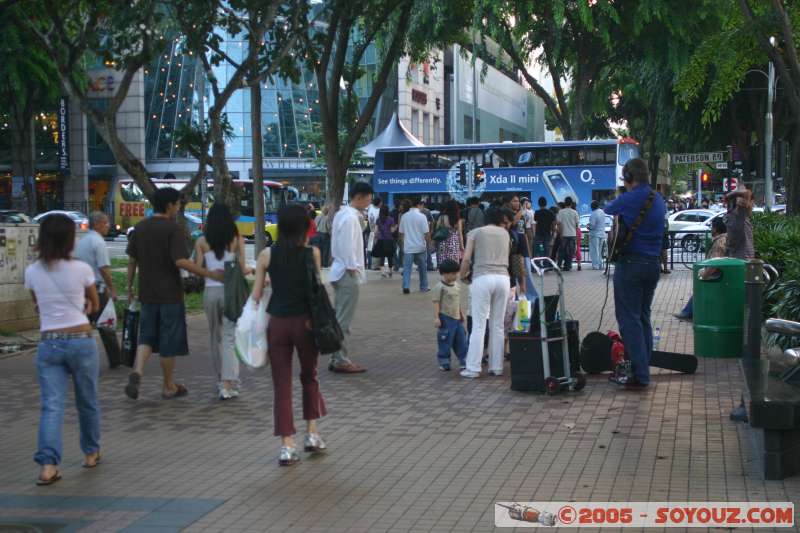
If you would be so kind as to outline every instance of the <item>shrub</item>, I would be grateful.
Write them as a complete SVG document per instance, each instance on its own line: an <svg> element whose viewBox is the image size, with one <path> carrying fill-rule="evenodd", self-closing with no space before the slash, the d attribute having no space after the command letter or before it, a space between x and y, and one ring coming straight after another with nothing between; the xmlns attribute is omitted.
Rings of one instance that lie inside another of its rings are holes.
<svg viewBox="0 0 800 533"><path fill-rule="evenodd" d="M800 216L788 216L772 213L754 214L753 222L754 242L758 257L776 268L781 277L765 291L764 310L765 317L772 317L800 321ZM785 348L797 344L798 340L781 336L771 336L768 340Z"/></svg>

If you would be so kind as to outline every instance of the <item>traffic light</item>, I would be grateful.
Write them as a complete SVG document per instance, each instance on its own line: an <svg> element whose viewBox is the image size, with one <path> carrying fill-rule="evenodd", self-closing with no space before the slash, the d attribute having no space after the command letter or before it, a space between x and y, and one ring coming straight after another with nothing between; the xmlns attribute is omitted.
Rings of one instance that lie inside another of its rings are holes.
<svg viewBox="0 0 800 533"><path fill-rule="evenodd" d="M703 171L701 175L701 181L704 186L708 185L710 182L710 175L707 171Z"/></svg>
<svg viewBox="0 0 800 533"><path fill-rule="evenodd" d="M475 169L473 182L475 187L478 187L485 179L485 173L481 167L477 166L476 165Z"/></svg>
<svg viewBox="0 0 800 533"><path fill-rule="evenodd" d="M465 162L461 162L460 164L459 162L459 183L462 187L467 185L467 165Z"/></svg>

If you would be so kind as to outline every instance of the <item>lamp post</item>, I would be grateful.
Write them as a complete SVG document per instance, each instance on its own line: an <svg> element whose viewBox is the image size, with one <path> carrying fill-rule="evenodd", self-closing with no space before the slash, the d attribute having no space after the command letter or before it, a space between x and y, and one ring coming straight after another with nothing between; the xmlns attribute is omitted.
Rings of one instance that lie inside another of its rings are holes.
<svg viewBox="0 0 800 533"><path fill-rule="evenodd" d="M764 161L765 167L764 171L765 183L765 207L767 211L771 211L773 204L772 160L773 138L773 104L775 88L775 71L773 62L770 59L768 73L768 94L765 121L765 154ZM776 42L775 37L770 37L770 44L774 47Z"/></svg>

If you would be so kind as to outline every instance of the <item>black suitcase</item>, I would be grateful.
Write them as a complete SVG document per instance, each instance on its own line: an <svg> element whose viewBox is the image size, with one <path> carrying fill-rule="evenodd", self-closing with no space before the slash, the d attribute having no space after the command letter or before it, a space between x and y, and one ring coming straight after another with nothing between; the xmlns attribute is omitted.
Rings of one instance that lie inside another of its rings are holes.
<svg viewBox="0 0 800 533"><path fill-rule="evenodd" d="M122 351L121 364L130 367L134 366L138 344L138 334L140 313L138 310L126 309L124 313L123 323L122 344Z"/></svg>
<svg viewBox="0 0 800 533"><path fill-rule="evenodd" d="M524 391L546 392L541 340L538 330L538 324L531 324L531 333L513 333L509 334L510 348L511 390ZM570 372L574 377L580 370L579 352L580 348L579 325L578 321L567 320L567 336L570 366ZM562 349L562 340L548 342L551 376L558 377L564 376ZM547 324L548 338L560 338L560 322L551 322Z"/></svg>
<svg viewBox="0 0 800 533"><path fill-rule="evenodd" d="M109 363L109 367L112 369L119 367L121 363L121 350L118 338L115 330L110 328L100 327L97 330L106 352Z"/></svg>

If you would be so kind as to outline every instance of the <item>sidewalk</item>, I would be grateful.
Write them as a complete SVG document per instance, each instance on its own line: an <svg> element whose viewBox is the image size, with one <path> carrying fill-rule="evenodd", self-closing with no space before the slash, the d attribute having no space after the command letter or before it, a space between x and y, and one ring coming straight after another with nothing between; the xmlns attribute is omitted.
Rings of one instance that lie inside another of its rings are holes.
<svg viewBox="0 0 800 533"><path fill-rule="evenodd" d="M161 401L158 362L151 360L138 403L123 397L128 369L104 370L101 379L104 464L95 470L80 469L76 414L70 402L65 418L63 480L51 487L34 487L37 466L33 462L39 406L33 357L0 359L0 425L3 437L0 452L0 522L39 523L45 531L58 531L58 523L80 531L324 531L492 531L495 501L571 500L618 501L800 501L800 479L763 482L748 431L727 419L743 385L737 360L701 360L697 375L687 376L656 369L651 389L643 393L625 392L608 383L607 376L591 376L585 391L549 397L510 391L509 376L468 381L437 369L430 295L402 295L398 278L391 280L374 280L364 287L354 326L356 361L369 369L364 375L338 375L326 371L327 358L321 358L320 379L329 414L319 425L330 452L287 469L277 467L278 439L272 436L272 387L268 369L243 372L242 397L225 403L216 400L208 366L206 319L199 314L189 318L191 356L178 362L178 374L191 390L187 399ZM661 277L652 318L661 329L662 350L692 352L692 326L673 319L692 289L688 270ZM581 337L597 327L607 285L601 272L589 271L567 273L567 308L581 323ZM615 328L613 297L610 293L601 330ZM294 383L296 426L301 429L299 384Z"/></svg>

